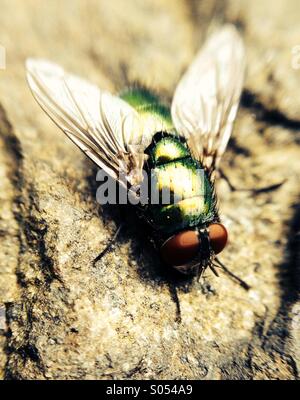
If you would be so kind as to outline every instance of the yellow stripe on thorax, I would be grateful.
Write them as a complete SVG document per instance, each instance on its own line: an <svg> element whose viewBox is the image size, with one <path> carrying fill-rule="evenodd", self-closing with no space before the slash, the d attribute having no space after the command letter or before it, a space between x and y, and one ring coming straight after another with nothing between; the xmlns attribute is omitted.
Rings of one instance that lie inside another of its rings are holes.
<svg viewBox="0 0 300 400"><path fill-rule="evenodd" d="M182 163L178 162L174 162L166 165L161 168L156 168L156 175L157 179L158 189L160 191L168 189L172 192L177 196L183 199L187 199L191 198L195 196L204 194L201 176L197 174L195 170L189 168Z"/></svg>

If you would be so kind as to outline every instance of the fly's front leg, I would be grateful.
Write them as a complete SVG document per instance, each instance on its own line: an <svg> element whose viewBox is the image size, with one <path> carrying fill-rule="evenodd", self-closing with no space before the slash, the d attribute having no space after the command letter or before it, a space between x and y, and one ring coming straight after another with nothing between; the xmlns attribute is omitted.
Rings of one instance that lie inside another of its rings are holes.
<svg viewBox="0 0 300 400"><path fill-rule="evenodd" d="M169 285L169 289L171 296L172 299L175 304L176 308L176 316L175 321L179 323L181 323L181 312L180 301L178 295L177 289L175 285L176 284L174 284L170 282L168 285Z"/></svg>
<svg viewBox="0 0 300 400"><path fill-rule="evenodd" d="M242 287L246 290L248 291L251 287L243 280L229 270L216 256L214 260L215 261L216 261L218 265L215 264L215 267L220 267L227 276L228 276Z"/></svg>
<svg viewBox="0 0 300 400"><path fill-rule="evenodd" d="M94 260L93 263L94 266L107 252L111 250L112 246L116 240L121 230L122 226L122 223L117 229L115 233L111 239L109 241L107 245Z"/></svg>
<svg viewBox="0 0 300 400"><path fill-rule="evenodd" d="M206 268L201 266L199 266L197 270L197 281L198 283L202 280L201 279L203 276Z"/></svg>
<svg viewBox="0 0 300 400"><path fill-rule="evenodd" d="M245 188L238 188L234 185L232 183L228 177L221 168L219 171L220 177L224 179L228 185L231 191L241 191L248 192L253 194L257 194L270 192L276 190L282 186L286 181L285 179L281 182L267 186L259 188L253 188L249 189Z"/></svg>

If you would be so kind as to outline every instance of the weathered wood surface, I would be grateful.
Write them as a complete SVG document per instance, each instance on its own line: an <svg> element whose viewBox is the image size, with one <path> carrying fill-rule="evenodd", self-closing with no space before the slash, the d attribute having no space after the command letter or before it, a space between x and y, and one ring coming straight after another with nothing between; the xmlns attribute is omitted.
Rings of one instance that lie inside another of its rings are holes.
<svg viewBox="0 0 300 400"><path fill-rule="evenodd" d="M0 369L2 377L24 379L133 378L250 379L297 379L300 363L299 243L297 239L299 230L300 122L299 106L300 73L294 46L300 44L299 1L277 0L271 7L268 0L215 2L211 1L155 0L65 1L1 0L0 27L0 44L6 48L7 61L6 70L0 70L0 344ZM94 267L92 261L105 245L124 216L117 207L99 208L95 200L95 169L42 112L35 103L25 83L24 61L29 55L48 58L114 92L131 82L138 81L154 88L169 100L180 76L203 40L213 17L215 25L228 21L238 24L245 38L248 54L248 72L242 104L229 148L223 161L224 170L237 187L261 186L287 179L279 190L254 197L244 192L230 192L225 182L218 184L221 212L230 230L230 244L221 256L226 265L253 287L248 293L226 278L216 278L208 273L204 282L178 288L182 312L182 323L176 322L176 306L171 296L168 281L161 273L157 256L141 232L141 227L129 219L114 248Z"/></svg>

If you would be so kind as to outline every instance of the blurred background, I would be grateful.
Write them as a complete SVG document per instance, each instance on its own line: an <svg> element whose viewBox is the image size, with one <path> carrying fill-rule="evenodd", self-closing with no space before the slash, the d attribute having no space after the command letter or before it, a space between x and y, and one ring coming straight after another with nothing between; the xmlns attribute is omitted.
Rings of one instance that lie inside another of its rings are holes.
<svg viewBox="0 0 300 400"><path fill-rule="evenodd" d="M172 379L297 379L300 359L299 249L298 236L300 222L299 204L300 130L300 47L299 2L295 0L214 1L202 0L50 0L0 0L0 344L0 376L9 379L127 379L161 378ZM256 196L241 192L231 192L224 181L218 183L221 215L230 232L230 243L222 258L226 265L250 284L252 288L248 293L224 277L216 278L208 274L203 282L177 287L182 311L182 323L178 323L170 283L160 274L158 257L137 225L130 220L112 251L95 267L92 262L106 244L123 218L117 208L99 208L95 200L95 168L54 125L35 103L26 84L24 62L27 57L44 57L114 93L137 81L156 90L166 103L170 102L178 80L209 33L216 27L227 22L236 24L244 38L247 52L247 73L241 105L232 138L221 166L236 187L259 187L285 181L278 190Z"/></svg>

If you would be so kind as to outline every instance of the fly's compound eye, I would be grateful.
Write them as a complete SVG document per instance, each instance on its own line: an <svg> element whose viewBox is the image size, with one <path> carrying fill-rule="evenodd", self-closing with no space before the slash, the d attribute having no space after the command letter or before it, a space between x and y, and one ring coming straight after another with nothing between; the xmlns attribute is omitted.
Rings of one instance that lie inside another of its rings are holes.
<svg viewBox="0 0 300 400"><path fill-rule="evenodd" d="M199 238L197 230L186 230L188 231L183 231L175 235L170 238L162 245L161 250L161 254L163 259L167 265L172 266L179 266L187 264L195 258L199 252Z"/></svg>
<svg viewBox="0 0 300 400"><path fill-rule="evenodd" d="M228 239L228 234L226 229L223 224L217 223L215 223L210 225L208 229L210 242L210 245L215 254L217 254L221 252L225 247Z"/></svg>
<svg viewBox="0 0 300 400"><path fill-rule="evenodd" d="M161 254L163 259L167 265L176 267L188 264L199 255L201 248L201 240L197 230L186 230L175 235L165 241L161 248ZM226 228L221 223L213 223L208 228L209 245L215 254L220 253L226 246L228 235Z"/></svg>

